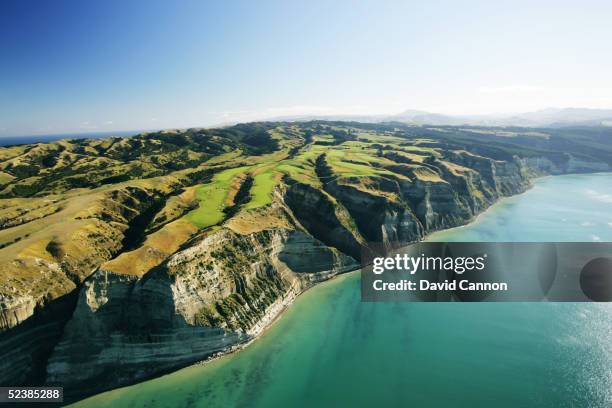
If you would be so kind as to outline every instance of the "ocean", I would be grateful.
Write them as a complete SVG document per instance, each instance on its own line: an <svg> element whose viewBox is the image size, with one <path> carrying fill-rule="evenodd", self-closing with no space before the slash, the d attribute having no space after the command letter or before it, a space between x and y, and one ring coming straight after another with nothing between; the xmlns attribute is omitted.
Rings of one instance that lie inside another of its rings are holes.
<svg viewBox="0 0 612 408"><path fill-rule="evenodd" d="M189 367L159 378L101 394L77 403L78 407L318 407L359 406L446 407L612 407L612 305L587 303L360 303L360 276L358 272L344 275L319 285L303 294L265 334L246 349L201 365ZM612 174L592 174L551 177L538 180L533 189L521 195L502 200L469 225L433 234L428 239L440 241L612 241Z"/></svg>

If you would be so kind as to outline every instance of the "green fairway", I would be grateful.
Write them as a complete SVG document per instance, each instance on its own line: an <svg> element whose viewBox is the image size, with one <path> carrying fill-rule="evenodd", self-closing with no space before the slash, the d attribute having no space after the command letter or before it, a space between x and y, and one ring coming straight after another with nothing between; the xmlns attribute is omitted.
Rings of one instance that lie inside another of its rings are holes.
<svg viewBox="0 0 612 408"><path fill-rule="evenodd" d="M244 207L247 209L251 209L261 207L270 204L272 201L272 194L273 190L280 178L280 174L276 172L275 167L262 171L261 173L254 175L254 183L251 189L251 201Z"/></svg>
<svg viewBox="0 0 612 408"><path fill-rule="evenodd" d="M210 183L199 186L195 192L200 206L186 215L186 219L200 228L206 228L221 223L225 217L224 209L231 204L230 196L234 178L239 175L248 172L254 179L249 192L250 198L243 208L247 210L265 207L273 202L273 191L284 175L296 181L320 187L321 181L317 175L316 166L317 159L323 155L332 175L327 181L340 178L373 177L386 177L405 178L405 176L391 171L384 167L398 164L383 156L381 143L385 143L385 149L392 149L395 153L417 163L422 162L426 157L436 155L436 150L429 147L407 146L404 139L372 133L362 134L360 140L352 140L336 145L307 145L292 157L287 157L286 152L260 156L252 160L250 165L224 171L214 176ZM288 143L280 129L270 132L273 138L289 148L295 144ZM433 181L435 175L425 170L413 173L415 177ZM334 141L333 137L318 135L315 140L322 138L329 142Z"/></svg>
<svg viewBox="0 0 612 408"><path fill-rule="evenodd" d="M186 215L186 219L195 225L200 228L206 228L217 224L223 221L225 215L223 211L226 206L225 200L229 192L230 185L233 178L242 173L250 168L250 165L226 170L214 176L210 183L202 185L197 188L196 195L199 202L199 207Z"/></svg>

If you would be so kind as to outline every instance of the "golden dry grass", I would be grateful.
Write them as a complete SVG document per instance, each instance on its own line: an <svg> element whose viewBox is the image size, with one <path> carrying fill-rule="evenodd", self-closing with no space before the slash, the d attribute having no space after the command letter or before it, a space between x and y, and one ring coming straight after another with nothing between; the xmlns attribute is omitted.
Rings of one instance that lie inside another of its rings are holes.
<svg viewBox="0 0 612 408"><path fill-rule="evenodd" d="M166 225L156 232L148 235L144 243L135 250L123 253L116 258L103 264L102 269L111 271L116 273L141 277L152 268L159 265L170 255L178 250L182 244L198 232L199 229L191 223L183 219L179 219Z"/></svg>

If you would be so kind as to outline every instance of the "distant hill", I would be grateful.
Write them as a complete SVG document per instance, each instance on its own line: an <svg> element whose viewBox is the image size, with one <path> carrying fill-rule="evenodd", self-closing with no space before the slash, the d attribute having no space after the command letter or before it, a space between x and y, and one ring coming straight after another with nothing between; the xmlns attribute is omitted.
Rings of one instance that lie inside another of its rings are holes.
<svg viewBox="0 0 612 408"><path fill-rule="evenodd" d="M394 115L311 115L289 116L270 118L270 120L296 121L300 122L314 120L326 120L355 121L365 123L399 122L416 125L436 125L455 126L468 125L472 126L525 127L561 127L584 126L612 126L612 109L568 108L549 108L536 111L514 114L468 115L449 115L410 109Z"/></svg>
<svg viewBox="0 0 612 408"><path fill-rule="evenodd" d="M504 124L522 126L556 126L560 127L581 125L586 126L598 126L605 125L609 126L612 121L612 109L606 109L569 108L559 109L549 108L533 112L524 113L510 117L499 119L500 123Z"/></svg>

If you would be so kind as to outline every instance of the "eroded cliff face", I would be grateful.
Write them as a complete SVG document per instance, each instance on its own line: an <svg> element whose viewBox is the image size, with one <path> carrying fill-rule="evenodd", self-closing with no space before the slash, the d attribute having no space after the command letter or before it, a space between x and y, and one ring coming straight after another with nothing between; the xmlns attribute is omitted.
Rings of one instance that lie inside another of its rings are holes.
<svg viewBox="0 0 612 408"><path fill-rule="evenodd" d="M422 239L424 235L437 230L454 227L465 224L500 198L523 192L531 185L531 180L536 173L522 160L515 158L511 161L498 161L464 152L456 152L444 158L448 161L433 159L424 163L430 165L424 174L399 168L393 168L397 172L408 177L393 180L369 177L349 178L328 181L324 188L347 209L361 234L367 241L387 244L412 242Z"/></svg>
<svg viewBox="0 0 612 408"><path fill-rule="evenodd" d="M34 221L34 228L41 228L43 239L38 241L26 238L19 241L13 249L5 248L3 256L10 259L2 263L2 273L6 275L0 295L0 355L4 357L0 361L0 384L35 384L44 381L47 359L63 332L64 326L71 317L81 284L101 263L110 259L122 250L124 235L130 230L132 221L140 214L145 212L156 195L155 189L123 188L80 199L88 205L88 210L81 210L72 202L59 202L61 210L50 216L58 218L56 223L45 229ZM11 234L11 229L3 231Z"/></svg>
<svg viewBox="0 0 612 408"><path fill-rule="evenodd" d="M397 182L393 183L382 183L387 185L383 187L380 183L376 183L376 187L371 185L363 186L367 181L365 177L358 180L347 179L341 184L335 181L329 183L326 187L349 212L362 236L369 242L381 242L385 243L396 242L409 242L421 239L423 232L422 225L415 216L412 209L397 199L396 194L399 190ZM390 194L375 194L374 191L378 191Z"/></svg>
<svg viewBox="0 0 612 408"><path fill-rule="evenodd" d="M0 355L0 384L5 385L32 384L60 384L70 400L145 379L227 352L256 338L302 291L323 280L357 268L362 248L372 242L392 246L422 239L429 232L465 224L500 198L525 191L534 176L579 171L609 170L608 163L566 153L519 149L493 148L486 143L453 140L443 131L436 140L399 132L394 126L377 131L317 124L283 124L273 128L274 139L262 129L232 129L240 143L221 146L218 136L184 138L174 132L154 136L168 141L172 155L160 158L159 143L146 144L151 163L172 165L175 152L187 161L165 176L123 182L113 175L111 185L72 190L74 180L57 180L59 196L29 198L33 190L22 198L14 188L0 204ZM127 150L120 157L132 157L130 140L101 142L112 152L116 141ZM205 150L194 156L193 146L189 142ZM142 157L129 166L141 166Z"/></svg>
<svg viewBox="0 0 612 408"><path fill-rule="evenodd" d="M245 223L236 222L205 233L140 277L102 266L85 282L79 293L74 312L48 360L45 383L63 385L69 397L75 398L152 377L230 350L253 339L268 325L303 291L317 282L357 268L361 247L369 242L401 243L419 240L430 231L460 225L501 196L521 191L529 184L519 164L506 165L485 161L490 172L483 177L478 172L456 166L444 173L428 173L427 177L381 178L366 176L327 180L321 188L287 179L277 188L272 205L250 215L258 219L268 217L266 223L284 225L270 228L244 227ZM238 221L248 215L249 211L239 213ZM244 226L240 232L235 224Z"/></svg>
<svg viewBox="0 0 612 408"><path fill-rule="evenodd" d="M555 162L545 157L530 157L523 160L525 164L539 174L544 175L557 175L571 173L579 173L602 172L610 171L610 165L604 162L593 160L590 161L583 158L579 158L574 155L567 153L564 156L564 160Z"/></svg>
<svg viewBox="0 0 612 408"><path fill-rule="evenodd" d="M100 269L87 280L80 292L75 310L49 360L46 383L63 385L71 397L77 397L141 380L199 361L253 339L289 305L297 295L316 282L356 268L357 264L353 259L326 245L301 230L275 229L242 236L226 228L208 235L196 244L175 254L163 265L154 269L141 279Z"/></svg>
<svg viewBox="0 0 612 408"><path fill-rule="evenodd" d="M284 202L290 209L299 223L313 236L318 238L323 243L353 257L355 259L359 259L361 246L364 240L355 225L355 221L347 211L345 207L340 204L331 196L323 190L309 185L296 182L292 182L286 189L282 198Z"/></svg>

